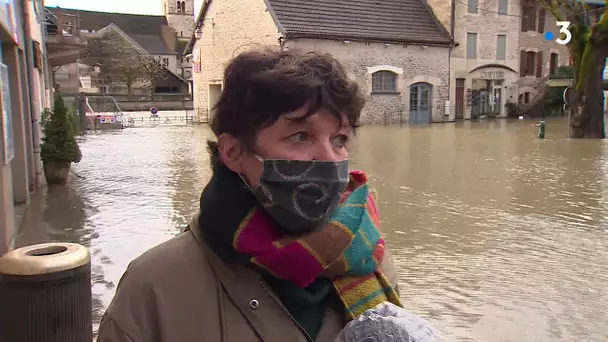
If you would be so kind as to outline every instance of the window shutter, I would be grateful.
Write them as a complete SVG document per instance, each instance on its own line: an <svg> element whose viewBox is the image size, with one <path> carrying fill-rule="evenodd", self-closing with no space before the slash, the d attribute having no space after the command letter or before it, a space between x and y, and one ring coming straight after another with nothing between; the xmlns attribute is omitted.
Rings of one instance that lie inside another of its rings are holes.
<svg viewBox="0 0 608 342"><path fill-rule="evenodd" d="M549 74L552 76L555 75L558 67L558 56L556 53L552 53L550 57L550 70Z"/></svg>
<svg viewBox="0 0 608 342"><path fill-rule="evenodd" d="M539 15L538 22L538 30L536 30L540 33L544 33L545 29L546 12L544 7L540 7L538 17Z"/></svg>
<svg viewBox="0 0 608 342"><path fill-rule="evenodd" d="M521 50L520 53L520 76L524 76L526 75L527 57L526 51Z"/></svg>
<svg viewBox="0 0 608 342"><path fill-rule="evenodd" d="M542 77L543 71L543 53L544 52L540 51L536 54L536 63L537 61L536 70L536 77Z"/></svg>

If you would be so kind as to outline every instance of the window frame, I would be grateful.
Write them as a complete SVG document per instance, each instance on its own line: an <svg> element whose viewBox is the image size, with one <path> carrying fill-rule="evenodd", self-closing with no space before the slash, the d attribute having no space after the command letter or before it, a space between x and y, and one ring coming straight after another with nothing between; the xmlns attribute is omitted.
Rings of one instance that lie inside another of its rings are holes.
<svg viewBox="0 0 608 342"><path fill-rule="evenodd" d="M398 90L397 79L398 74L390 70L379 70L371 74L372 79L371 92L373 94L399 94ZM391 79L387 82L387 78ZM385 84L389 83L389 85ZM392 86L390 84L391 82Z"/></svg>
<svg viewBox="0 0 608 342"><path fill-rule="evenodd" d="M507 49L507 35L505 34L499 34L497 35L496 54L496 60L506 61ZM504 37L504 44L502 58L500 58L499 53L499 46L500 38L503 37Z"/></svg>
<svg viewBox="0 0 608 342"><path fill-rule="evenodd" d="M477 50L478 34L475 32L467 32L466 49L466 59L477 59ZM469 37L471 37L474 36L475 38L475 47L474 51L473 56L470 56L470 42Z"/></svg>
<svg viewBox="0 0 608 342"><path fill-rule="evenodd" d="M478 6L478 0L468 0L467 3L467 13L470 14L477 14L479 13ZM475 4L472 4L473 3Z"/></svg>
<svg viewBox="0 0 608 342"><path fill-rule="evenodd" d="M509 8L508 4L508 0L498 0L498 6L497 13L500 15L508 15L508 8ZM500 4L504 4L504 6L500 6L502 5ZM503 7L504 7L504 11L502 11Z"/></svg>

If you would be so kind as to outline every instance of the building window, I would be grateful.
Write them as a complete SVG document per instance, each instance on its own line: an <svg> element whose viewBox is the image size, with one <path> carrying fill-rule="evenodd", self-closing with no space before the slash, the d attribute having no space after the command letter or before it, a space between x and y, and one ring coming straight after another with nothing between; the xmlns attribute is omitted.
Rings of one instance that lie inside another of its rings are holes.
<svg viewBox="0 0 608 342"><path fill-rule="evenodd" d="M538 25L537 32L542 33L546 32L545 31L546 12L544 7L540 7L539 9L538 16Z"/></svg>
<svg viewBox="0 0 608 342"><path fill-rule="evenodd" d="M536 74L539 78L542 71L542 52L537 53L533 51L529 51L527 52L522 50L520 58L520 76L533 76Z"/></svg>
<svg viewBox="0 0 608 342"><path fill-rule="evenodd" d="M467 33L467 59L476 59L477 45L477 34L475 33Z"/></svg>
<svg viewBox="0 0 608 342"><path fill-rule="evenodd" d="M180 31L180 37L184 37L183 31Z"/></svg>
<svg viewBox="0 0 608 342"><path fill-rule="evenodd" d="M559 57L557 53L552 53L550 56L550 75L552 76L556 74L559 67Z"/></svg>
<svg viewBox="0 0 608 342"><path fill-rule="evenodd" d="M528 51L526 54L526 71L525 75L529 76L533 76L535 67L536 53L532 51Z"/></svg>
<svg viewBox="0 0 608 342"><path fill-rule="evenodd" d="M397 74L390 71L382 70L384 71L378 71L372 74L372 93L396 93L397 89L396 84Z"/></svg>
<svg viewBox="0 0 608 342"><path fill-rule="evenodd" d="M499 0L498 3L498 13L501 15L507 15L508 13L508 0Z"/></svg>
<svg viewBox="0 0 608 342"><path fill-rule="evenodd" d="M170 67L169 66L169 58L162 58L162 66L166 68Z"/></svg>
<svg viewBox="0 0 608 342"><path fill-rule="evenodd" d="M505 60L506 58L506 46L507 36L505 35L497 35L497 42L496 59L499 60Z"/></svg>
<svg viewBox="0 0 608 342"><path fill-rule="evenodd" d="M521 31L524 32L534 30L536 30L536 16L537 8L535 3L528 2L522 6L521 27Z"/></svg>
<svg viewBox="0 0 608 342"><path fill-rule="evenodd" d="M529 92L525 92L524 95L524 104L528 104L530 101L530 94Z"/></svg>
<svg viewBox="0 0 608 342"><path fill-rule="evenodd" d="M468 0L468 13L472 13L474 14L478 13L478 0Z"/></svg>

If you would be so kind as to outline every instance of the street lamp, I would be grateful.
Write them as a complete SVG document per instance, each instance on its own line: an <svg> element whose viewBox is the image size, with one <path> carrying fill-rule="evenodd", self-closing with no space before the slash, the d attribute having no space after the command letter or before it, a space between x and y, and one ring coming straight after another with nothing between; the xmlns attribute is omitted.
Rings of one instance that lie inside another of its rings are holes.
<svg viewBox="0 0 608 342"><path fill-rule="evenodd" d="M202 38L202 27L197 27L195 31L195 36L196 40L198 40Z"/></svg>

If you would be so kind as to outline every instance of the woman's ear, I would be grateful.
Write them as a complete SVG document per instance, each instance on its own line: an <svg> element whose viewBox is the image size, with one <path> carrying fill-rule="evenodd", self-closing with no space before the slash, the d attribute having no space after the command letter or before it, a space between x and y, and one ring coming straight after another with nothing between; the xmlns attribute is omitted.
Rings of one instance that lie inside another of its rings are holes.
<svg viewBox="0 0 608 342"><path fill-rule="evenodd" d="M242 158L244 150L243 150L241 142L230 134L224 133L218 137L218 147L219 155L223 163L231 170L236 173L241 174L244 172L243 167Z"/></svg>

